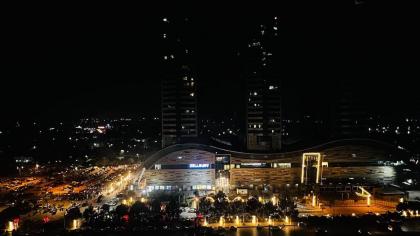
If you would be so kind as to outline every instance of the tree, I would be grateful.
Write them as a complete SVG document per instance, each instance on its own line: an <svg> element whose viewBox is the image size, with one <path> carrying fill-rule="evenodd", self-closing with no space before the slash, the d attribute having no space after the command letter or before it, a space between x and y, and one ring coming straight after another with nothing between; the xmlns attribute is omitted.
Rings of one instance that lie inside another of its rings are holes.
<svg viewBox="0 0 420 236"><path fill-rule="evenodd" d="M293 218L297 217L298 213L297 209L296 211L297 206L294 202L290 197L284 196L284 197L280 199L279 207L283 214L286 215L290 216Z"/></svg>
<svg viewBox="0 0 420 236"><path fill-rule="evenodd" d="M220 202L226 199L226 194L224 192L220 191L215 195L216 202L217 201L219 201Z"/></svg>
<svg viewBox="0 0 420 236"><path fill-rule="evenodd" d="M82 214L79 207L73 207L69 209L66 215L66 218L70 220L72 220L77 219L82 217Z"/></svg>
<svg viewBox="0 0 420 236"><path fill-rule="evenodd" d="M234 201L231 205L231 213L234 214L240 214L244 213L245 207L245 203L241 201Z"/></svg>
<svg viewBox="0 0 420 236"><path fill-rule="evenodd" d="M266 202L268 203L264 204L262 210L263 208L263 214L264 216L268 216L274 213L276 208L272 203L273 202Z"/></svg>
<svg viewBox="0 0 420 236"><path fill-rule="evenodd" d="M222 191L219 191L215 196L215 198L214 207L217 215L223 215L226 211L229 205L227 201L226 196Z"/></svg>
<svg viewBox="0 0 420 236"><path fill-rule="evenodd" d="M158 214L160 214L161 210L161 204L160 200L156 199L154 199L151 203L151 208L153 213Z"/></svg>
<svg viewBox="0 0 420 236"><path fill-rule="evenodd" d="M253 197L249 199L248 199L246 207L247 211L252 213L256 214L257 210L261 208L262 204L254 197Z"/></svg>
<svg viewBox="0 0 420 236"><path fill-rule="evenodd" d="M85 221L89 223L92 218L94 214L94 211L92 206L91 205L85 209L83 213L83 217L85 220Z"/></svg>
<svg viewBox="0 0 420 236"><path fill-rule="evenodd" d="M21 213L21 211L16 207L9 207L7 208L1 212L0 213L0 222L2 223L13 218L18 217Z"/></svg>
<svg viewBox="0 0 420 236"><path fill-rule="evenodd" d="M103 204L101 208L105 213L108 213L110 210L110 206L107 204Z"/></svg>
<svg viewBox="0 0 420 236"><path fill-rule="evenodd" d="M119 205L118 205L115 210L116 215L120 218L124 216L125 215L127 215L129 210L128 206L127 206L123 204Z"/></svg>
<svg viewBox="0 0 420 236"><path fill-rule="evenodd" d="M399 211L407 210L408 208L407 204L405 203L400 203L396 206L396 210Z"/></svg>
<svg viewBox="0 0 420 236"><path fill-rule="evenodd" d="M199 211L205 214L208 214L209 213L212 206L212 204L210 200L204 197L200 200L199 207Z"/></svg>
<svg viewBox="0 0 420 236"><path fill-rule="evenodd" d="M134 216L138 216L142 214L148 213L149 211L148 207L143 203L139 201L137 201L131 206L130 211L130 215L136 217Z"/></svg>
<svg viewBox="0 0 420 236"><path fill-rule="evenodd" d="M179 218L179 214L181 213L180 206L178 200L174 198L171 198L171 199L166 207L166 212L171 219L175 219Z"/></svg>
<svg viewBox="0 0 420 236"><path fill-rule="evenodd" d="M97 199L97 203L100 203L102 201L103 197L102 193Z"/></svg>

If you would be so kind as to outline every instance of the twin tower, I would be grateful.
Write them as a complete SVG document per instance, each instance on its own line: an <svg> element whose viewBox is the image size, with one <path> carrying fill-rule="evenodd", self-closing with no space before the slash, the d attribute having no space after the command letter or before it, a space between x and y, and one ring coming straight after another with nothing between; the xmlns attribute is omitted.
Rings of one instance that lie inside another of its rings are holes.
<svg viewBox="0 0 420 236"><path fill-rule="evenodd" d="M255 77L247 80L246 125L246 146L249 151L256 151L273 152L280 151L282 146L282 138L281 99L280 84L278 79L264 79ZM197 82L186 67L178 78L164 79L162 82L161 98L162 122L162 147L166 147L171 145L188 141L193 142L198 136L197 87Z"/></svg>

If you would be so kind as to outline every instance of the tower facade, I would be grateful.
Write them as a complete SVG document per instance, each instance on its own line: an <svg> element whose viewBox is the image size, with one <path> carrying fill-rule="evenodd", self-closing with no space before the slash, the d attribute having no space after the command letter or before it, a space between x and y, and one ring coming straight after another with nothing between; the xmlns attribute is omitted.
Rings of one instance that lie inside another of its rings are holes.
<svg viewBox="0 0 420 236"><path fill-rule="evenodd" d="M179 143L184 139L197 137L198 133L197 126L197 105L196 84L191 63L191 50L187 47L188 31L188 19L175 19L163 18L163 32L161 36L163 48L162 63L163 76L161 86L162 135L162 147L164 147Z"/></svg>
<svg viewBox="0 0 420 236"><path fill-rule="evenodd" d="M275 79L256 77L251 77L248 81L247 124L247 150L264 151L279 151L281 148L281 135L282 131L281 118L281 97L279 80Z"/></svg>
<svg viewBox="0 0 420 236"><path fill-rule="evenodd" d="M243 58L246 66L245 71L246 71L247 91L246 113L247 117L246 131L247 149L251 151L280 151L282 144L282 135L281 84L279 75L278 50L279 45L278 32L278 17L272 17L263 24L259 25L259 29L248 44L243 54Z"/></svg>

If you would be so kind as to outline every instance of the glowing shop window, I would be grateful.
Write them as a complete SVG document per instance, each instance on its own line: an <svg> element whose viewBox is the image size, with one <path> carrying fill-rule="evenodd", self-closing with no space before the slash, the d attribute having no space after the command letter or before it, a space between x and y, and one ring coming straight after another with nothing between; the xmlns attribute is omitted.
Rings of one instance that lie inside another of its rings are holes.
<svg viewBox="0 0 420 236"><path fill-rule="evenodd" d="M291 168L291 163L279 163L277 164L278 168Z"/></svg>

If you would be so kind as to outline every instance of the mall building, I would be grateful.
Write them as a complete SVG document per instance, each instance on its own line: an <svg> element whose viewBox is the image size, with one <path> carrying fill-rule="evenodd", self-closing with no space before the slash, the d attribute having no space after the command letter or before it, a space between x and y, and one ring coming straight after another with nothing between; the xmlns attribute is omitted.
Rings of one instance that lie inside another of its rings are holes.
<svg viewBox="0 0 420 236"><path fill-rule="evenodd" d="M390 145L372 140L364 139L351 139L335 141L303 150L281 153L251 153L237 152L206 145L196 144L179 144L170 146L161 150L153 155L144 163L146 170L140 187L148 192L155 191L198 191L206 193L222 190L226 192L269 189L273 191L286 186L296 186L300 184L319 184L323 186L340 184L381 185L395 182L395 167L389 163L394 163L402 158L404 154Z"/></svg>

